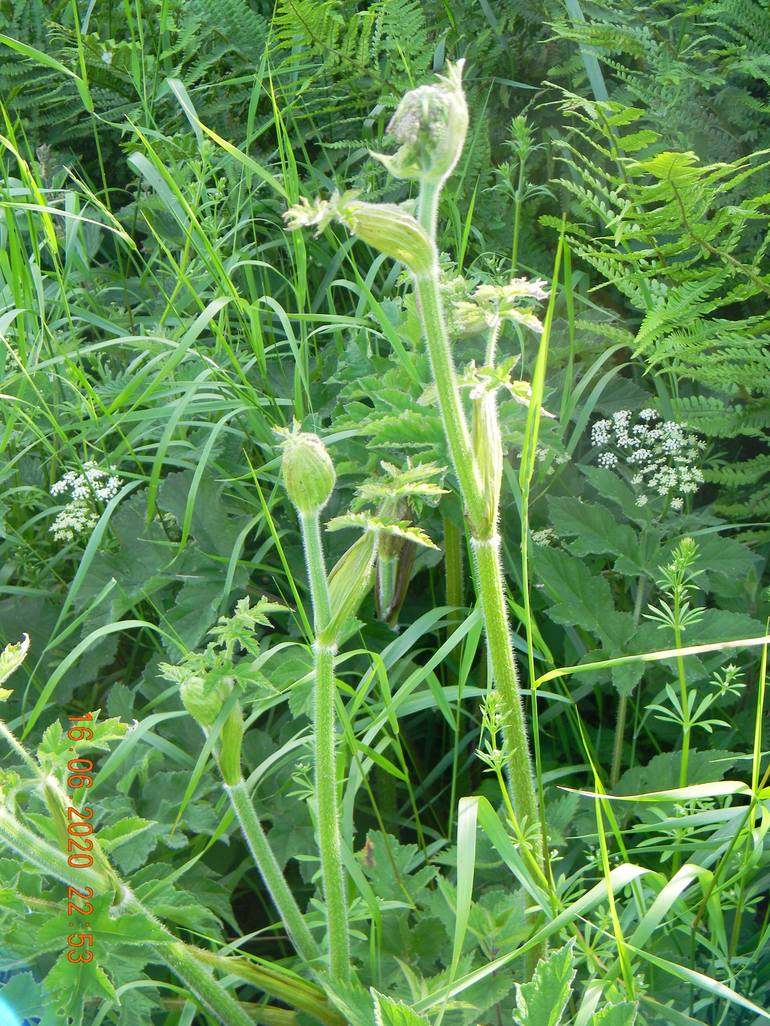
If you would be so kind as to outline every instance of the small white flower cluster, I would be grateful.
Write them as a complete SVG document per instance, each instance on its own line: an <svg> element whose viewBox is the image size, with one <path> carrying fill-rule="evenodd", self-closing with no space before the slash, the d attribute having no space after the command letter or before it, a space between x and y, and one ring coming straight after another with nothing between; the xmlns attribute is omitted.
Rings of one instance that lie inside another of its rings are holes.
<svg viewBox="0 0 770 1026"><path fill-rule="evenodd" d="M116 474L113 466L108 471L102 470L92 459L83 464L82 472L69 471L51 487L51 494L55 496L69 494L70 500L57 515L50 529L57 541L70 542L92 530L97 524L99 517L97 501L105 502L115 496L123 482Z"/></svg>
<svg viewBox="0 0 770 1026"><path fill-rule="evenodd" d="M602 450L597 459L598 466L607 469L613 469L623 464L632 472L631 483L640 489L636 504L643 507L655 495L669 499L671 508L678 511L683 508L684 496L694 493L703 481L703 473L696 464L706 444L674 421L663 421L655 410L648 408L640 412L635 424L630 410L617 411L611 418L595 422L591 432L592 443Z"/></svg>

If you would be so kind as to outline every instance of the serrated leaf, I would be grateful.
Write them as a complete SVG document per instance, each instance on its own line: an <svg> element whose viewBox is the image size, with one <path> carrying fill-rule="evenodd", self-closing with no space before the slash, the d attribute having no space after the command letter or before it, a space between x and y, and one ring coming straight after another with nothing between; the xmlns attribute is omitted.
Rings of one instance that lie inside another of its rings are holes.
<svg viewBox="0 0 770 1026"><path fill-rule="evenodd" d="M596 635L610 653L619 653L634 633L635 625L631 614L615 610L609 585L605 579L592 573L589 567L582 561L556 548L537 546L533 554L535 567L540 578L557 600L547 611L547 615L556 623L582 627Z"/></svg>
<svg viewBox="0 0 770 1026"><path fill-rule="evenodd" d="M372 987L371 992L374 1004L374 1015L377 1026L429 1026L429 1020L419 1014L402 1002L392 999L381 994Z"/></svg>
<svg viewBox="0 0 770 1026"><path fill-rule="evenodd" d="M635 533L628 525L618 522L617 516L602 506L565 497L552 497L548 499L549 518L558 535L565 537L575 536L569 547L574 555L604 554L623 555L629 563L637 565L631 573L638 573L638 545Z"/></svg>
<svg viewBox="0 0 770 1026"><path fill-rule="evenodd" d="M570 996L571 984L576 972L573 961L573 942L569 941L563 948L557 950L540 960L530 981L524 984L516 984L516 1006L515 1021L521 1026L558 1026Z"/></svg>
<svg viewBox="0 0 770 1026"><path fill-rule="evenodd" d="M591 1026L634 1026L638 1008L637 1003L625 1001L607 1005L595 1013L591 1020Z"/></svg>
<svg viewBox="0 0 770 1026"><path fill-rule="evenodd" d="M0 1015L6 1007L13 1010L14 1015L23 1021L30 1017L39 1015L44 999L41 983L29 972L22 972L12 977L0 990ZM17 1020L8 1018L7 1022L15 1024ZM5 1020L0 1019L0 1023Z"/></svg>
<svg viewBox="0 0 770 1026"><path fill-rule="evenodd" d="M395 520L384 517L379 517L366 513L354 513L350 512L334 518L327 523L326 530L332 532L350 527L356 527L362 530L398 537L403 539L428 548L437 549L436 545L425 532L405 520Z"/></svg>
<svg viewBox="0 0 770 1026"><path fill-rule="evenodd" d="M66 953L63 953L45 978L43 985L46 996L40 1026L70 1026L70 1022L80 1023L84 1022L84 1004L92 998L108 999L118 1004L117 994L108 976L95 960L88 963L72 963L68 961Z"/></svg>

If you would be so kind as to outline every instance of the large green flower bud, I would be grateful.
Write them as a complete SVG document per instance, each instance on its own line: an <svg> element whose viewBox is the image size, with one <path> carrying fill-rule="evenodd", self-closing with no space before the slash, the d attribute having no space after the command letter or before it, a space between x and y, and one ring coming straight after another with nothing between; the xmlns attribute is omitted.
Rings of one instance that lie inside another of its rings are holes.
<svg viewBox="0 0 770 1026"><path fill-rule="evenodd" d="M182 682L180 688L181 698L187 712L204 729L209 728L213 725L232 691L232 684L229 679L221 677L212 684L206 681L203 677L195 675L188 675Z"/></svg>
<svg viewBox="0 0 770 1026"><path fill-rule="evenodd" d="M403 263L415 274L425 273L432 268L436 259L435 247L416 219L402 207L395 204L372 204L355 199L356 192L350 191L341 195L335 192L328 200L317 198L311 202L305 198L285 212L284 218L290 231L305 227L314 227L317 235L333 220L340 222L351 232L369 245L390 257Z"/></svg>
<svg viewBox="0 0 770 1026"><path fill-rule="evenodd" d="M301 515L318 513L327 503L333 490L336 478L333 463L322 441L317 435L298 431L295 425L294 431L284 432L282 469L284 485L290 500Z"/></svg>
<svg viewBox="0 0 770 1026"><path fill-rule="evenodd" d="M190 674L184 678L180 687L181 698L187 712L194 718L207 734L213 726L233 692L232 678L223 676L216 678L213 683L200 676ZM240 703L236 700L221 729L216 748L217 758L225 783L231 785L241 778L241 746L244 728Z"/></svg>
<svg viewBox="0 0 770 1026"><path fill-rule="evenodd" d="M438 184L445 180L454 168L463 149L468 125L468 111L461 82L464 60L449 66L447 77L440 76L437 83L412 90L403 97L388 127L388 131L401 146L394 155L371 154L382 162L394 177L402 179L417 179Z"/></svg>

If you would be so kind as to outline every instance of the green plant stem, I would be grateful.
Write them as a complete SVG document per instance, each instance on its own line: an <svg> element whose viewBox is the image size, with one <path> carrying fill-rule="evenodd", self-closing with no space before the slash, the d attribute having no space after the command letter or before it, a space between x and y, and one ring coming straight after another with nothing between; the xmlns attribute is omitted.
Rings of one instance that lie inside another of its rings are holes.
<svg viewBox="0 0 770 1026"><path fill-rule="evenodd" d="M676 660L678 677L680 689L680 699L683 722L682 744L680 766L679 787L687 787L691 727L687 683L683 657L678 653ZM679 588L674 593L674 629L675 647L679 650L682 646L682 631L680 621L681 610Z"/></svg>
<svg viewBox="0 0 770 1026"><path fill-rule="evenodd" d="M445 434L453 463L474 535L482 536L492 534L494 525L486 525L486 505L482 493L466 417L462 405L454 367L447 337L438 281L438 265L430 274L415 275L416 292L429 355Z"/></svg>
<svg viewBox="0 0 770 1026"><path fill-rule="evenodd" d="M222 1026L253 1026L253 1019L240 1005L197 960L182 942L176 942L170 944L154 945L153 949L157 959L166 964L187 987L205 1009Z"/></svg>
<svg viewBox="0 0 770 1026"><path fill-rule="evenodd" d="M345 876L341 855L341 842L337 793L337 779L335 733L336 720L335 707L336 690L334 674L335 643L329 644L324 636L332 618L329 591L320 532L319 512L301 515L300 519L314 610L315 638L313 646L315 687L314 696L314 768L316 823L326 915L330 970L334 978L344 982L350 978L350 953Z"/></svg>
<svg viewBox="0 0 770 1026"><path fill-rule="evenodd" d="M316 826L319 840L323 889L325 897L330 969L334 978L346 983L350 974L350 954L345 879L341 856L341 844L337 795L337 778L335 740L335 706L334 647L315 642L314 646L315 668L315 714L314 721Z"/></svg>
<svg viewBox="0 0 770 1026"><path fill-rule="evenodd" d="M478 571L480 596L486 631L488 652L494 680L501 697L508 772L514 809L519 820L530 828L538 822L538 806L531 766L531 762L505 598L496 523L488 514L489 509L497 504L484 494L461 399L444 319L439 284L439 268L436 260L430 272L414 275L419 310L433 374L446 439L470 524ZM437 202L432 195L432 187L423 183L418 204L419 220L427 230L431 225L428 215ZM542 863L543 853L542 842L538 836L533 845L534 856ZM435 220L430 237L435 240Z"/></svg>
<svg viewBox="0 0 770 1026"><path fill-rule="evenodd" d="M93 868L79 868L70 866L66 854L45 841L26 827L8 809L0 809L0 839L18 854L23 861L33 864L47 874L53 876L74 887L90 886L96 895L103 895L112 888L112 881L107 877Z"/></svg>
<svg viewBox="0 0 770 1026"><path fill-rule="evenodd" d="M451 518L444 516L442 520L445 561L445 598L447 606L462 607L463 603L463 580L462 533ZM459 622L461 613L458 608L449 615L450 623L455 624Z"/></svg>
<svg viewBox="0 0 770 1026"><path fill-rule="evenodd" d="M511 273L514 274L518 264L518 254L520 234L521 218L524 194L524 182L526 162L522 155L519 159L518 176L518 182L514 198L514 213L511 262Z"/></svg>
<svg viewBox="0 0 770 1026"><path fill-rule="evenodd" d="M506 769L515 813L520 826L532 837L532 852L539 865L543 865L543 845L539 827L538 804L534 784L517 671L513 652L510 625L505 602L504 586L499 549L499 537L481 541L474 539L472 543L476 561L479 590L486 631L488 654L496 687L500 695L504 739L507 751Z"/></svg>
<svg viewBox="0 0 770 1026"><path fill-rule="evenodd" d="M224 786L256 866L268 890L293 945L304 961L311 963L320 956L319 949L298 907L255 811L244 780L240 779L236 784Z"/></svg>
<svg viewBox="0 0 770 1026"><path fill-rule="evenodd" d="M314 623L316 636L323 630L331 620L331 611L328 586L320 528L320 510L313 513L301 515L301 522L308 574L314 613Z"/></svg>
<svg viewBox="0 0 770 1026"><path fill-rule="evenodd" d="M438 209L440 194L443 183L435 183L422 181L418 195L416 214L416 218L431 239L436 239Z"/></svg>

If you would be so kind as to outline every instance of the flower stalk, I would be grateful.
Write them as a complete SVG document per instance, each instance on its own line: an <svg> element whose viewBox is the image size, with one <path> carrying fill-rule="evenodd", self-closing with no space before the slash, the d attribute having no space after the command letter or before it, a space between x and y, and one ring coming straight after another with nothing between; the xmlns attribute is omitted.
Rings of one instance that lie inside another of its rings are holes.
<svg viewBox="0 0 770 1026"><path fill-rule="evenodd" d="M315 688L313 733L315 814L325 906L330 972L337 981L346 982L350 975L350 951L345 872L342 861L337 791L336 726L334 660L338 632L349 615L347 603L358 587L362 575L356 572L353 587L347 588L344 579L345 594L332 605L332 592L326 570L320 530L320 513L328 501L335 483L333 464L318 436L302 433L295 424L295 429L284 436L283 477L287 493L297 512L300 524L313 609L314 638L313 647Z"/></svg>

